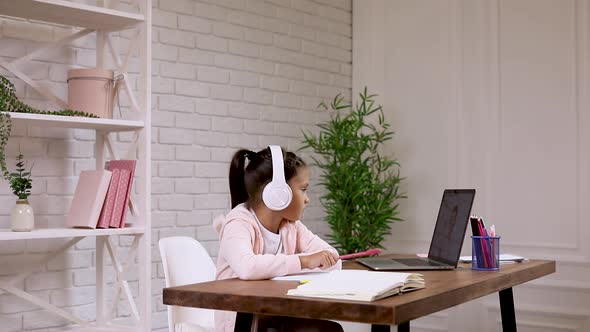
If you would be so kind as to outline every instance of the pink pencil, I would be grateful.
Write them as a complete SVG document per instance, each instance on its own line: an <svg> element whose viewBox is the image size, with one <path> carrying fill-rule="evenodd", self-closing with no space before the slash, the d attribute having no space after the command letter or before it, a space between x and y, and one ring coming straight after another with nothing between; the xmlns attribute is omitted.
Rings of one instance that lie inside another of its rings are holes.
<svg viewBox="0 0 590 332"><path fill-rule="evenodd" d="M377 248L373 248L366 251L349 254L342 255L341 254L340 259L345 260L362 257L374 256L380 254L382 250Z"/></svg>

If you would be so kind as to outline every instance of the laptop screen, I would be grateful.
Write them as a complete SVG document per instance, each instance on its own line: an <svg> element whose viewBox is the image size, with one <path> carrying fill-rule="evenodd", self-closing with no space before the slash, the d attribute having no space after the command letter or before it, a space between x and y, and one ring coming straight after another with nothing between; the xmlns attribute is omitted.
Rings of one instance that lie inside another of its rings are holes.
<svg viewBox="0 0 590 332"><path fill-rule="evenodd" d="M444 192L435 227L428 256L431 259L448 264L453 266L457 266L468 222L475 193L475 189L447 189Z"/></svg>

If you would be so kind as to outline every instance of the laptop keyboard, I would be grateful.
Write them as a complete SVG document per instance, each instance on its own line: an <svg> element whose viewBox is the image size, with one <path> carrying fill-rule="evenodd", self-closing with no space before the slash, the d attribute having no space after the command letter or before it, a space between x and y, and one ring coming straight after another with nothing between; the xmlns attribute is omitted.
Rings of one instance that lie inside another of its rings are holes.
<svg viewBox="0 0 590 332"><path fill-rule="evenodd" d="M411 258L405 259L401 259L397 258L399 259L395 259L395 261L402 263L408 266L440 266L444 264L437 263L429 260L423 259L417 259Z"/></svg>

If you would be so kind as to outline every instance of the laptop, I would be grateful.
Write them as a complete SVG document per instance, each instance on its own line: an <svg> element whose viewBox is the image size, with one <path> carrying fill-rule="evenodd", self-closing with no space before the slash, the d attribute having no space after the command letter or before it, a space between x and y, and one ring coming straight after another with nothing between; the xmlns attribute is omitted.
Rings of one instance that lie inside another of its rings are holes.
<svg viewBox="0 0 590 332"><path fill-rule="evenodd" d="M475 189L446 189L444 191L429 251L427 258L386 258L382 257L360 258L356 261L374 270L436 270L455 269L458 263L462 246L468 223L475 194Z"/></svg>

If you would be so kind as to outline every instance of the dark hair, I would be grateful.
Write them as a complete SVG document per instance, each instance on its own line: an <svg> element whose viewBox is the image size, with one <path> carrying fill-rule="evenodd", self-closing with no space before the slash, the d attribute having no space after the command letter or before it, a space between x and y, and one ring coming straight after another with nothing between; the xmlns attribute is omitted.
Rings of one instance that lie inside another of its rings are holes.
<svg viewBox="0 0 590 332"><path fill-rule="evenodd" d="M251 207L262 200L262 191L265 185L271 181L273 173L272 160L270 149L268 147L258 152L254 152L246 149L239 149L234 155L231 161L229 172L229 180L232 208L240 204L245 202L248 207ZM285 180L289 181L292 177L296 175L298 168L306 166L305 162L299 157L291 152L281 149L283 153ZM246 157L250 161L246 166Z"/></svg>

